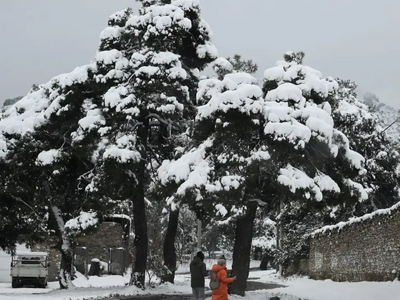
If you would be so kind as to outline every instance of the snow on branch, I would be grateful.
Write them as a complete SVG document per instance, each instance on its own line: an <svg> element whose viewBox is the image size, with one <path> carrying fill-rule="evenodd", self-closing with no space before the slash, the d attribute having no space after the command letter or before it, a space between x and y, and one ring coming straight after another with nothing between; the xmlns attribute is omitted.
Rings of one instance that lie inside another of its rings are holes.
<svg viewBox="0 0 400 300"><path fill-rule="evenodd" d="M6 139L0 132L0 158L4 158L6 156L7 148L7 144Z"/></svg>
<svg viewBox="0 0 400 300"><path fill-rule="evenodd" d="M128 135L122 135L116 139L116 144L111 144L107 145L103 154L103 159L115 159L119 162L124 163L131 161L136 162L140 161L141 157L140 152L135 149L136 145L136 136L130 134Z"/></svg>
<svg viewBox="0 0 400 300"><path fill-rule="evenodd" d="M61 157L61 151L58 149L53 149L46 151L42 151L38 156L36 160L36 165L41 165L43 166L53 164L57 159Z"/></svg>
<svg viewBox="0 0 400 300"><path fill-rule="evenodd" d="M290 164L286 167L281 169L279 173L278 180L279 183L285 186L287 186L292 193L296 193L298 191L305 191L306 198L310 198L311 196L309 193L310 190L314 194L317 201L321 201L323 197L321 191L317 185L316 187L314 180L308 176L305 172L290 165Z"/></svg>
<svg viewBox="0 0 400 300"><path fill-rule="evenodd" d="M323 199L323 192L326 191L331 192L340 193L341 191L337 183L330 177L318 171L317 170L318 174L313 178L309 177L305 172L292 166L289 164L286 168L282 168L279 173L278 182L283 185L288 187L292 193L296 193L298 191L304 191L306 199L311 197L310 192L314 195L315 200L320 201Z"/></svg>
<svg viewBox="0 0 400 300"><path fill-rule="evenodd" d="M289 122L268 122L264 129L265 134L271 135L274 139L279 141L286 140L300 148L304 148L306 143L308 143L311 137L311 130L306 126L300 123L294 119Z"/></svg>
<svg viewBox="0 0 400 300"><path fill-rule="evenodd" d="M344 182L345 185L349 187L351 196L358 196L360 202L361 202L368 199L368 191L359 183L352 181L354 180L349 179L345 179Z"/></svg>
<svg viewBox="0 0 400 300"><path fill-rule="evenodd" d="M198 108L197 120L208 118L218 111L225 112L231 109L236 109L245 114L258 113L262 111L264 102L262 98L262 89L255 84L256 81L254 77L247 73L233 73L231 74L227 74L222 81L215 79L201 81L199 85L199 90L197 94L197 100L203 102L208 101L206 104Z"/></svg>
<svg viewBox="0 0 400 300"><path fill-rule="evenodd" d="M84 231L97 226L99 221L95 212L86 212L82 211L79 216L76 217L66 222L64 227L67 234L72 235L76 235L81 233Z"/></svg>
<svg viewBox="0 0 400 300"><path fill-rule="evenodd" d="M169 182L174 181L180 185L177 191L177 195L183 195L187 189L204 186L209 182L208 177L209 174L213 168L206 159L206 150L212 146L214 142L210 139L208 139L198 147L191 150L180 157L179 159L170 161L166 160L164 161L158 170L158 174L162 184L166 184Z"/></svg>
<svg viewBox="0 0 400 300"><path fill-rule="evenodd" d="M340 193L341 191L338 185L330 176L320 173L314 177L314 181L319 187L321 191L329 191L333 192Z"/></svg>
<svg viewBox="0 0 400 300"><path fill-rule="evenodd" d="M365 160L362 155L350 149L349 141L345 134L335 128L332 116L332 109L329 100L337 96L340 84L331 77L323 78L321 72L301 64L302 56L293 59L296 53L292 53L285 61L278 61L276 66L265 71L264 78L267 85L273 88L267 92L265 99L266 103L264 114L267 121L265 128L265 133L270 135L275 140L287 140L295 145L297 149L304 148L311 138L327 144L330 148L333 158L342 152L352 167L358 170L360 175L365 174ZM355 113L360 117L368 118L368 115L362 114L359 108L340 99L339 108L334 112L344 118Z"/></svg>

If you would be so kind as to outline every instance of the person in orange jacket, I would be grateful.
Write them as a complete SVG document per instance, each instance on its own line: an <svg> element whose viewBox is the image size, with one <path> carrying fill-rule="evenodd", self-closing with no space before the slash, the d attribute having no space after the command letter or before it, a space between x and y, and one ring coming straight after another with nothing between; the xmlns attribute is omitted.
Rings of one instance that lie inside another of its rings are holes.
<svg viewBox="0 0 400 300"><path fill-rule="evenodd" d="M236 280L236 276L235 276L231 278L227 278L227 275L226 260L222 258L220 258L217 264L213 265L212 270L216 274L220 284L218 289L212 291L212 300L228 300L228 284L234 282L232 281Z"/></svg>

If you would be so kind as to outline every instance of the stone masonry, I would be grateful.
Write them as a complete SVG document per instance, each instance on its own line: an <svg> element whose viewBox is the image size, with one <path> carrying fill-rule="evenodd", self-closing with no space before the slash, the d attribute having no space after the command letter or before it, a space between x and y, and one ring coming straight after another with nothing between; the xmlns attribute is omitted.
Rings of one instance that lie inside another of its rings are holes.
<svg viewBox="0 0 400 300"><path fill-rule="evenodd" d="M84 236L78 238L75 243L75 247L87 247L88 253L89 263L93 258L97 258L103 261L108 261L109 248L128 248L128 240L126 240L124 235L124 231L120 223L112 222L103 222L100 226L98 230L91 234Z"/></svg>
<svg viewBox="0 0 400 300"><path fill-rule="evenodd" d="M315 279L331 279L337 281L383 281L392 280L400 274L400 204L396 204L392 208L388 209L380 210L349 222L323 228L315 232L310 239L310 249L308 259L301 261L298 272L306 274Z"/></svg>

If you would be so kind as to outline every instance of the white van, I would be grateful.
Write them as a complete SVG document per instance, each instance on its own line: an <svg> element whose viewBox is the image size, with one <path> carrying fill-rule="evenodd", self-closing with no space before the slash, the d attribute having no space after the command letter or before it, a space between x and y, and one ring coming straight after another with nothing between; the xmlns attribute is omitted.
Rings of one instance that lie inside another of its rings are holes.
<svg viewBox="0 0 400 300"><path fill-rule="evenodd" d="M48 272L49 263L48 262L48 254L45 252L17 252L12 258L11 266L11 270L10 274L12 278L12 287L16 288L20 287L24 285L33 285L37 287L43 288L47 286Z"/></svg>

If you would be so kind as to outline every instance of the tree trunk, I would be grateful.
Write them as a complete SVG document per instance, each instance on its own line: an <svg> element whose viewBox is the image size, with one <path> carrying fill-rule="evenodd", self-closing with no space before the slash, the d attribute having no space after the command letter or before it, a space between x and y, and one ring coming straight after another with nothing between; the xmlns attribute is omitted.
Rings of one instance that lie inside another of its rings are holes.
<svg viewBox="0 0 400 300"><path fill-rule="evenodd" d="M200 251L201 251L202 243L202 223L201 219L198 219L197 222L197 250Z"/></svg>
<svg viewBox="0 0 400 300"><path fill-rule="evenodd" d="M73 260L72 249L61 249L61 264L59 276L59 284L61 289L67 289L74 285L72 283L73 277L72 272L73 264Z"/></svg>
<svg viewBox="0 0 400 300"><path fill-rule="evenodd" d="M61 289L68 289L74 286L72 282L73 278L72 275L73 261L73 257L71 245L71 239L67 236L65 234L64 228L65 226L60 209L56 206L52 206L51 211L56 221L58 230L56 231L59 239L61 243L60 244L61 260L61 264L59 276L59 283Z"/></svg>
<svg viewBox="0 0 400 300"><path fill-rule="evenodd" d="M169 282L174 283L174 277L176 269L176 257L175 240L178 226L179 214L179 209L177 208L174 210L170 210L168 225L164 243L163 256L164 254L164 266L167 268L163 274L162 282Z"/></svg>
<svg viewBox="0 0 400 300"><path fill-rule="evenodd" d="M268 251L267 249L263 255L262 254L262 259L260 265L260 270L267 270L268 268L268 262L271 261L272 261L270 256L268 252Z"/></svg>
<svg viewBox="0 0 400 300"><path fill-rule="evenodd" d="M282 246L283 236L282 225L282 221L278 221L280 222L277 222L277 249L278 251L282 251L283 250ZM276 267L277 270L279 275L282 276L283 276L283 267L282 262L279 262L279 263ZM280 202L277 215L281 215L280 214L283 208L283 203L281 200Z"/></svg>
<svg viewBox="0 0 400 300"><path fill-rule="evenodd" d="M135 236L134 240L135 254L130 283L135 285L140 288L145 289L145 274L147 262L148 248L148 242L147 223L145 199L145 190L147 155L148 130L149 126L148 119L142 117L141 122L143 125L138 127L137 134L140 147L141 160L138 164L138 168L135 174L138 181L137 183L137 187L134 189L135 193L132 197L133 206L133 210L134 232Z"/></svg>
<svg viewBox="0 0 400 300"><path fill-rule="evenodd" d="M253 255L253 259L256 260L261 260L262 258L262 248L260 247L255 247L255 249Z"/></svg>
<svg viewBox="0 0 400 300"><path fill-rule="evenodd" d="M230 291L233 294L244 296L245 292L247 279L249 274L250 261L251 257L251 247L253 231L253 225L256 214L257 204L253 202L247 205L247 211L244 217L238 219L236 223L235 240L234 248L233 253L233 261L232 272L231 276L237 276L236 281L233 282Z"/></svg>
<svg viewBox="0 0 400 300"><path fill-rule="evenodd" d="M144 190L143 183L139 183L142 185L139 191L139 188L136 194L133 198L133 209L134 231L135 235L134 242L135 251L134 264L132 271L130 283L135 285L140 288L144 289L145 285L145 275L147 259L148 249L147 221L144 194Z"/></svg>

